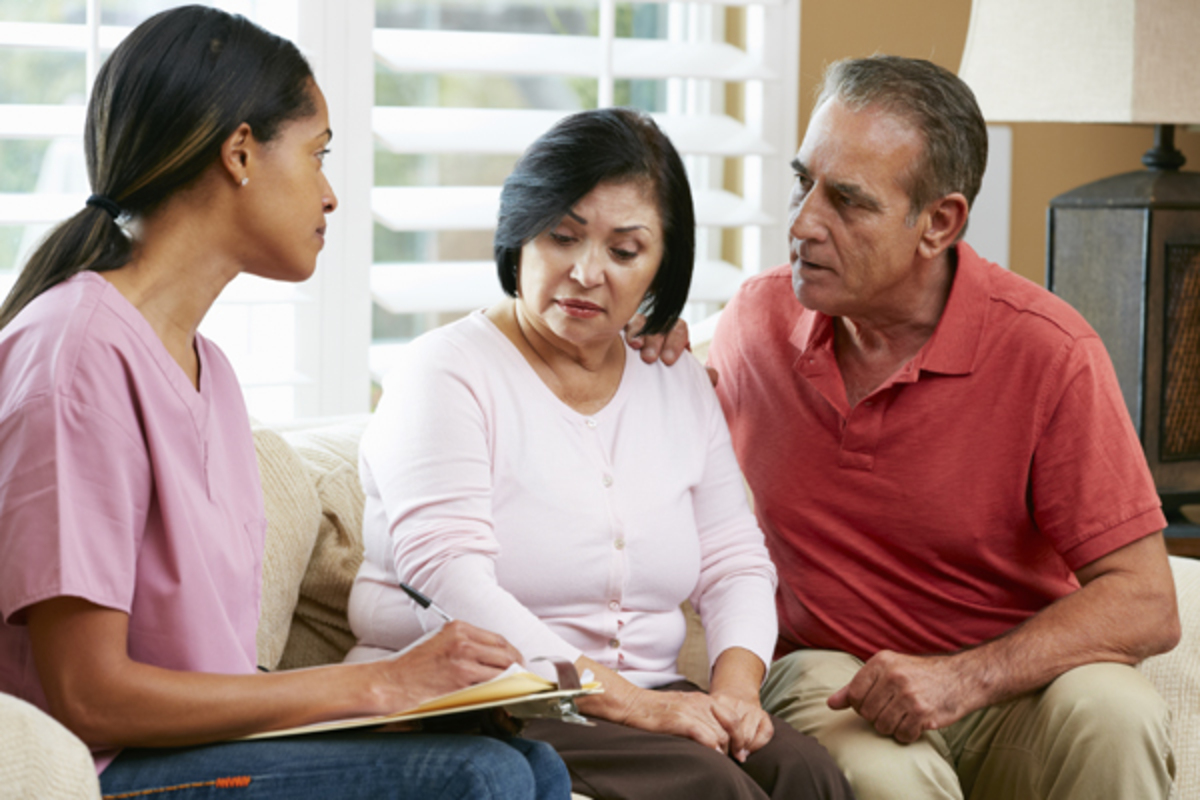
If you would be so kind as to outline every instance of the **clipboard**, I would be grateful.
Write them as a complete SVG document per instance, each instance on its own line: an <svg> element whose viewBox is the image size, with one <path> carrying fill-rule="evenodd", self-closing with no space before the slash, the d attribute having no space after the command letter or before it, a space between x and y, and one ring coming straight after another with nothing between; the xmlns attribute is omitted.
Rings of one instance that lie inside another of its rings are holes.
<svg viewBox="0 0 1200 800"><path fill-rule="evenodd" d="M569 662L553 659L544 659L554 663L560 679L558 683L552 682L515 664L492 679L428 700L408 710L385 715L335 720L252 734L238 738L244 740L263 739L414 722L427 718L501 707L517 718L556 718L587 725L591 724L575 710L574 697L603 693L603 686L595 680L581 684L573 666Z"/></svg>

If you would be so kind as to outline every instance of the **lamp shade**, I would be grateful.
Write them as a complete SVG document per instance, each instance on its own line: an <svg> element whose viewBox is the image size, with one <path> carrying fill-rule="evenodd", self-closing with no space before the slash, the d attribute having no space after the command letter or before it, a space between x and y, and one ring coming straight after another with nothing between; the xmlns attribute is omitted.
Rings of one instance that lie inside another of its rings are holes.
<svg viewBox="0 0 1200 800"><path fill-rule="evenodd" d="M1200 0L973 0L969 30L959 74L974 92L986 119L999 122L1066 122L1184 124L1200 122Z"/></svg>

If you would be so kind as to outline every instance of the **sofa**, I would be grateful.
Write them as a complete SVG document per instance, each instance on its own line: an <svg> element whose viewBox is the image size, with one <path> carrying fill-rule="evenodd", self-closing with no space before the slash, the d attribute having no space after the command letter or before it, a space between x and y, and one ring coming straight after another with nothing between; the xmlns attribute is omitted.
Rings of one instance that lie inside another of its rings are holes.
<svg viewBox="0 0 1200 800"><path fill-rule="evenodd" d="M254 432L268 520L261 615L257 641L260 664L271 669L290 669L339 661L354 642L346 618L347 597L362 556L361 530L363 499L357 475L357 446L368 417L364 415L256 428ZM0 694L0 798L98 798L100 792L85 745L54 720L25 702ZM1183 639L1173 652L1149 659L1140 666L1172 708L1177 771L1175 798L1200 798L1200 561L1171 557L1183 626ZM680 671L704 686L707 661L702 630L696 617L689 613L689 634L680 658Z"/></svg>

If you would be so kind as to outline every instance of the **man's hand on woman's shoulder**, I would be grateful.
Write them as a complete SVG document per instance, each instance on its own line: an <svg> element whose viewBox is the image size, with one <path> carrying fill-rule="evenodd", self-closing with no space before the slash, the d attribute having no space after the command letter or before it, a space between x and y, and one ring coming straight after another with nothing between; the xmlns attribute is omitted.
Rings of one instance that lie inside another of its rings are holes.
<svg viewBox="0 0 1200 800"><path fill-rule="evenodd" d="M668 366L673 365L685 350L690 349L690 341L687 323L683 320L678 320L669 332L663 334L637 335L643 328L646 322L645 316L639 313L626 325L624 330L627 343L634 349L639 350L642 358L647 363L653 363L660 358Z"/></svg>
<svg viewBox="0 0 1200 800"><path fill-rule="evenodd" d="M651 364L660 359L668 366L673 365L685 350L690 350L690 337L687 322L681 319L677 321L670 331L664 334L637 335L645 324L645 316L638 313L626 326L624 330L626 339L630 347L640 351L642 360L646 363ZM718 381L718 373L714 368L705 366L714 387Z"/></svg>

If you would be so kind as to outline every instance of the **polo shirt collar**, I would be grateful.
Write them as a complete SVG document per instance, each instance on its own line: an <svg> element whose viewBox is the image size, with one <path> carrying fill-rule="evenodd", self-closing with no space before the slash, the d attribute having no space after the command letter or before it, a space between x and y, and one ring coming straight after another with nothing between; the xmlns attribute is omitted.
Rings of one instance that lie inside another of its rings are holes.
<svg viewBox="0 0 1200 800"><path fill-rule="evenodd" d="M951 375L964 375L972 372L985 325L990 291L987 263L968 245L960 241L956 246L957 266L949 297L935 331L913 360L913 365L920 370ZM832 354L834 333L833 318L819 312L799 315L788 340L802 356L821 348Z"/></svg>
<svg viewBox="0 0 1200 800"><path fill-rule="evenodd" d="M956 243L957 266L950 294L934 333L921 349L914 361L916 366L923 371L952 375L965 375L973 371L989 308L990 284L987 263L965 242Z"/></svg>
<svg viewBox="0 0 1200 800"><path fill-rule="evenodd" d="M833 318L819 312L814 311L807 314L799 314L789 337L789 341L801 354L806 353L823 345L828 349L832 350L833 344Z"/></svg>

